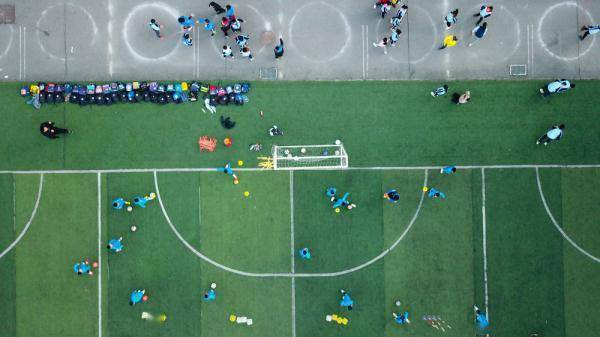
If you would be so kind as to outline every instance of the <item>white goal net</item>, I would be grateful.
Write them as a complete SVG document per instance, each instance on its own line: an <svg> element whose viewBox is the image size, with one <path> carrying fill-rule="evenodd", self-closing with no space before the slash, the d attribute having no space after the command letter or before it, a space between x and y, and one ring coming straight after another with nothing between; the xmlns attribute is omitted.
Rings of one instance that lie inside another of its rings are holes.
<svg viewBox="0 0 600 337"><path fill-rule="evenodd" d="M342 143L338 144L326 145L313 145L273 146L272 152L273 164L273 169L278 170L300 170L323 169L339 169L348 167L348 155Z"/></svg>

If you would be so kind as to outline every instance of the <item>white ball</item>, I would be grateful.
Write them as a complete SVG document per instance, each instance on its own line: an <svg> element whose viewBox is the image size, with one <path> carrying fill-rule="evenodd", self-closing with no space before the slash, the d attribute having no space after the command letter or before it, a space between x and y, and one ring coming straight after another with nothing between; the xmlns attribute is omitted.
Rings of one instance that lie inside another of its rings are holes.
<svg viewBox="0 0 600 337"><path fill-rule="evenodd" d="M128 212L132 212L133 209L132 206L127 206L127 210Z"/></svg>
<svg viewBox="0 0 600 337"><path fill-rule="evenodd" d="M285 151L284 149L284 154L289 155L290 153L290 151L286 149Z"/></svg>
<svg viewBox="0 0 600 337"><path fill-rule="evenodd" d="M216 289L216 285L217 287L216 283L211 283L210 288L212 289Z"/></svg>
<svg viewBox="0 0 600 337"><path fill-rule="evenodd" d="M156 198L156 194L153 192L152 191L149 195L150 198L152 199Z"/></svg>
<svg viewBox="0 0 600 337"><path fill-rule="evenodd" d="M341 143L341 140L337 139L339 140L335 140L335 144L338 145L342 144Z"/></svg>
<svg viewBox="0 0 600 337"><path fill-rule="evenodd" d="M338 155L341 153L337 150L336 149L334 153L336 154L334 155Z"/></svg>
<svg viewBox="0 0 600 337"><path fill-rule="evenodd" d="M395 303L396 307L400 307L401 305L401 303L398 299Z"/></svg>
<svg viewBox="0 0 600 337"><path fill-rule="evenodd" d="M137 226L133 225L130 227L131 232L132 231L133 232L137 231Z"/></svg>
<svg viewBox="0 0 600 337"><path fill-rule="evenodd" d="M306 153L306 149L305 148L301 148L301 153L305 154Z"/></svg>

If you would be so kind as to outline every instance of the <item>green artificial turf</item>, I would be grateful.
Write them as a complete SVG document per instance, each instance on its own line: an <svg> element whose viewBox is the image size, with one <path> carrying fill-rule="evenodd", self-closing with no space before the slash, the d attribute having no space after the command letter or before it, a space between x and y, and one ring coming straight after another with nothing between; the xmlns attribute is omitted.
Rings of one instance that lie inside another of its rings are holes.
<svg viewBox="0 0 600 337"><path fill-rule="evenodd" d="M66 336L96 337L99 333L98 300L101 306L102 336L123 337L140 336L256 336L273 337L292 336L292 295L295 299L295 336L471 336L479 333L473 323L472 304L485 308L482 178L485 173L485 209L490 332L496 336L524 336L537 331L542 336L594 336L600 266L571 246L554 227L540 199L534 169L463 169L452 175L419 170L374 170L263 172L236 171L241 182L234 186L231 177L217 172L167 172L157 174L162 201L172 223L188 243L205 256L228 267L252 273L290 273L293 267L296 273L326 273L347 270L387 254L365 268L335 277L254 277L236 275L207 263L183 245L171 230L157 199L131 213L111 208L111 201L119 196L129 199L156 191L153 173L46 174L40 206L27 234L0 262L0 335L9 337ZM396 166L530 164L599 164L600 123L593 113L599 81L583 81L569 94L543 99L537 95L538 81L480 81L450 82L450 92L470 89L474 99L465 106L453 106L447 97L433 99L428 93L438 82L254 82L247 106L219 107L216 115L204 114L200 103L162 106L151 104L116 104L110 107L81 107L69 104L46 106L36 112L16 96L17 83L0 83L0 115L12 124L0 137L0 170L214 167L244 159L244 167L257 167L257 156L268 155L272 144L320 144L342 138L353 166ZM544 195L557 222L575 242L595 256L600 256L599 214L595 192L600 188L599 169L551 169L539 169ZM0 252L10 244L27 224L35 204L40 175L0 173ZM98 299L98 276L75 276L71 265L82 258L98 259L98 240L102 249L102 289ZM37 133L40 122L51 119L76 131L54 142ZM347 191L358 208L335 213L324 191L334 185L340 195ZM545 148L533 142L550 124L566 123L564 139ZM198 153L198 136L213 135L220 140L216 153ZM426 173L427 185L445 192L448 199L425 199L419 208ZM150 299L131 308L127 301L134 288L146 288ZM351 292L356 307L350 312L339 306L339 290L343 288ZM450 327L444 333L424 323L423 316L441 316ZM167 313L167 322L161 325L141 320L144 311L154 314ZM108 239L122 237L126 248L118 254L105 249ZM401 326L392 321L392 312L409 311L412 324ZM200 298L213 281L217 284L217 301L207 303ZM348 327L325 321L325 315L336 313L350 319ZM381 197L391 187L399 190L401 201L394 205ZM253 318L253 327L228 322L230 314ZM223 114L238 122L233 130L224 130L217 119ZM275 123L285 131L284 137L268 138L266 130ZM298 258L298 248L309 247L313 257L308 261ZM98 230L98 176L101 184L100 234ZM248 144L262 142L263 152L248 152ZM221 142L225 136L233 137L233 147L225 148Z"/></svg>
<svg viewBox="0 0 600 337"><path fill-rule="evenodd" d="M594 98L600 86L599 81L581 81L573 91L560 96L541 98L536 90L544 83L537 81L470 81L449 83L451 92L469 89L473 95L472 101L464 106L453 105L448 96L433 99L428 92L440 83L391 81L361 82L254 82L249 95L251 101L243 106L218 107L218 114L203 113L201 103L158 106L154 104L115 104L111 106L44 105L41 110L35 111L17 96L18 83L0 84L0 115L13 124L0 137L0 153L11 159L0 162L1 169L19 169L179 167L215 167L227 160L244 159L250 167L256 165L256 153L248 151L248 144L259 142L263 144L262 155L268 154L272 144L312 144L331 143L335 139L342 139L349 153L351 166L396 166L439 165L444 163L471 164L488 164L599 163L600 151L596 145L600 140L600 121L594 117ZM74 130L74 134L50 142L37 132L39 123L49 119ZM566 123L564 140L547 148L534 146L535 139L556 123ZM199 153L197 142L201 135L215 136L221 141L227 134L233 138L233 146L227 149L220 143L216 153ZM226 130L219 125L220 115L229 116L237 123L234 129ZM284 137L269 138L266 131L274 123L285 131ZM264 111L264 117L259 116L259 111Z"/></svg>
<svg viewBox="0 0 600 337"><path fill-rule="evenodd" d="M486 170L486 186L487 232L489 292L490 328L499 335L514 336L525 335L536 332L544 336L565 336L564 280L563 249L564 241L555 231L550 223L539 197L534 170ZM560 192L560 170L553 170L546 180L548 186L558 186L556 192ZM549 187L545 194L560 197L559 193L554 193ZM560 210L556 210L555 216L560 217Z"/></svg>
<svg viewBox="0 0 600 337"><path fill-rule="evenodd" d="M77 276L73 271L73 264L86 258L95 261L97 257L97 220L95 211L97 203L95 175L49 175L44 178L44 190L37 214L28 233L16 248L16 331L18 336L58 335L63 336L92 336L97 334L97 321L98 285L97 278L86 275ZM29 177L36 181L36 176Z"/></svg>

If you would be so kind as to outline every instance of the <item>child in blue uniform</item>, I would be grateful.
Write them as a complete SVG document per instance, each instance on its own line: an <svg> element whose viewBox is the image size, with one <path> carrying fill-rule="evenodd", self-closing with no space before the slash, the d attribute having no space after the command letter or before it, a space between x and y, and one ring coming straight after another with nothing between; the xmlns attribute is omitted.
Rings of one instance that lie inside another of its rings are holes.
<svg viewBox="0 0 600 337"><path fill-rule="evenodd" d="M347 307L348 310L352 310L353 308L353 301L348 293L343 290L344 289L340 290L342 297L341 296L340 306L345 307Z"/></svg>
<svg viewBox="0 0 600 337"><path fill-rule="evenodd" d="M123 247L122 241L122 237L117 238L119 239L111 239L108 244L107 247L107 249L112 250L117 253L122 251Z"/></svg>
<svg viewBox="0 0 600 337"><path fill-rule="evenodd" d="M113 199L112 204L113 208L119 210L123 208L124 206L129 205L129 202L126 201L122 198L120 197Z"/></svg>
<svg viewBox="0 0 600 337"><path fill-rule="evenodd" d="M216 287L216 283L211 283L210 289L203 295L202 299L205 301L215 301L216 299L216 290L215 292Z"/></svg>
<svg viewBox="0 0 600 337"><path fill-rule="evenodd" d="M445 174L451 174L456 172L456 167L454 166L445 166L447 167L443 167L440 171L440 173Z"/></svg>
<svg viewBox="0 0 600 337"><path fill-rule="evenodd" d="M74 272L79 275L85 274L92 275L93 275L93 273L91 269L91 267L88 260L86 260L79 263L75 263L74 266Z"/></svg>
<svg viewBox="0 0 600 337"><path fill-rule="evenodd" d="M308 248L307 249L306 247L299 250L300 257L303 259L310 260L311 258L311 254Z"/></svg>
<svg viewBox="0 0 600 337"><path fill-rule="evenodd" d="M442 192L434 188L430 188L432 189L429 189L428 197L431 198L436 198L440 197L443 199L447 198L446 197L446 195Z"/></svg>
<svg viewBox="0 0 600 337"><path fill-rule="evenodd" d="M391 189L384 194L384 198L393 203L397 203L399 201L400 197L399 193L394 189Z"/></svg>
<svg viewBox="0 0 600 337"><path fill-rule="evenodd" d="M144 295L146 290L144 289L140 290L135 290L131 293L130 298L130 302L128 303L132 306L142 301Z"/></svg>
<svg viewBox="0 0 600 337"><path fill-rule="evenodd" d="M349 193L350 192L346 192L341 199L335 199L331 200L334 201L333 206L333 208L337 208L343 205L348 204L347 197L348 199Z"/></svg>
<svg viewBox="0 0 600 337"><path fill-rule="evenodd" d="M475 323L477 324L478 328L482 330L486 329L489 325L489 323L487 319L487 316L479 310L479 308L475 305L474 304L475 318Z"/></svg>
<svg viewBox="0 0 600 337"><path fill-rule="evenodd" d="M230 175L234 178L234 181L238 179L236 175L234 173L231 167L231 165L232 164L228 163L222 168L217 168L218 171Z"/></svg>
<svg viewBox="0 0 600 337"><path fill-rule="evenodd" d="M395 313L393 313L393 317L395 322L399 324L411 323L410 322L408 318L409 318L409 314L407 311L399 315Z"/></svg>

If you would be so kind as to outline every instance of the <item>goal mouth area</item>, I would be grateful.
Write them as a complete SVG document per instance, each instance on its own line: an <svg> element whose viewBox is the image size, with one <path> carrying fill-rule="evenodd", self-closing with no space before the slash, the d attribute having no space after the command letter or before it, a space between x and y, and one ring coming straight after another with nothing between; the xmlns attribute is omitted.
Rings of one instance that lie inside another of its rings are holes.
<svg viewBox="0 0 600 337"><path fill-rule="evenodd" d="M274 170L308 170L331 169L343 169L348 167L348 155L342 143L338 144L308 145L288 145L284 146L274 145L272 149L273 167Z"/></svg>

